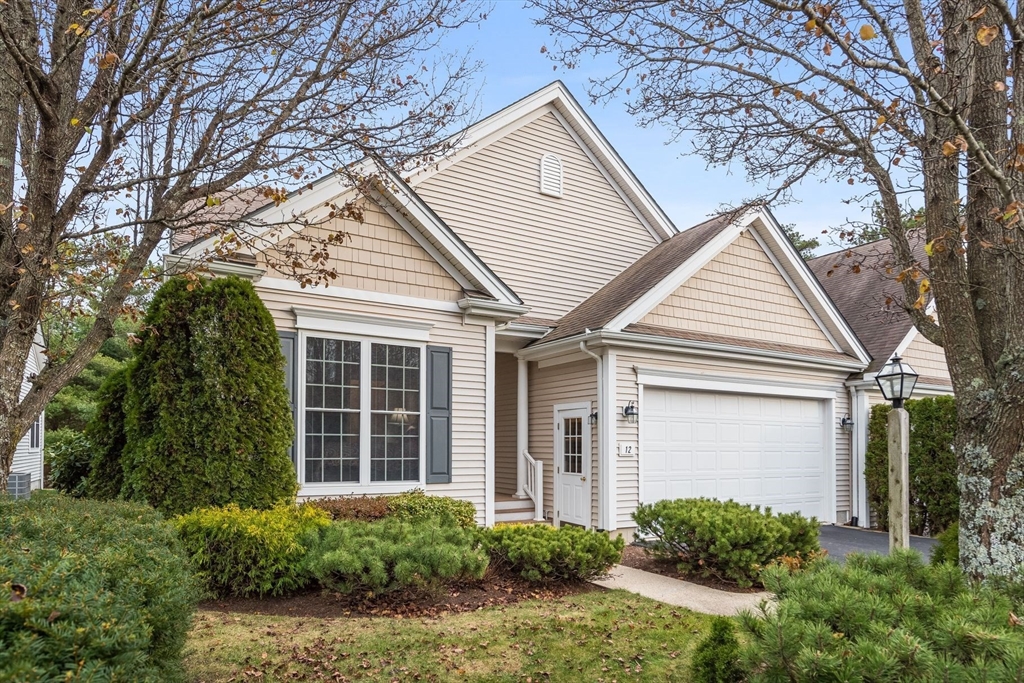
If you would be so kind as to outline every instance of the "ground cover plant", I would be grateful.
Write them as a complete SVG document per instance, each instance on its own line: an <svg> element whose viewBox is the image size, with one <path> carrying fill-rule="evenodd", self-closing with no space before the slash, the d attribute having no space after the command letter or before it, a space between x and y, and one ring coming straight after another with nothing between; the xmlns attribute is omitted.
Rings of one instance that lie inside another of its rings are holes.
<svg viewBox="0 0 1024 683"><path fill-rule="evenodd" d="M121 502L111 503L83 500L49 492L37 492L27 501L12 501L0 496L0 680L25 682L62 681L176 681L182 679L181 657L198 593L173 528L158 513L145 506Z"/></svg>
<svg viewBox="0 0 1024 683"><path fill-rule="evenodd" d="M527 681L688 681L692 648L708 629L711 618L620 591L603 590L554 600L534 600L435 618L317 617L206 611L199 614L188 648L187 663L190 678L207 683L232 680L279 681L301 680L428 681L480 681L520 683Z"/></svg>
<svg viewBox="0 0 1024 683"><path fill-rule="evenodd" d="M734 502L700 498L692 499L665 500L639 506L632 517L637 523L637 535L653 538L648 549L657 558L676 563L680 572L731 581L741 586L750 586L758 582L761 570L780 557L798 559L819 552L818 523L814 518L805 518L795 513L773 515L770 510Z"/></svg>

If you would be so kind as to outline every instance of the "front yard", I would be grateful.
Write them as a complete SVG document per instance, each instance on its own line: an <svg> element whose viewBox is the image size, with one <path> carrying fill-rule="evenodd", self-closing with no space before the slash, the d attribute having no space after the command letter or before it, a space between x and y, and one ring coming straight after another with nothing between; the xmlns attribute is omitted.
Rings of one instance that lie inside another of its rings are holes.
<svg viewBox="0 0 1024 683"><path fill-rule="evenodd" d="M688 680L690 653L709 627L711 618L620 591L595 591L554 600L535 600L435 618L281 616L205 610L198 612L186 652L186 667L191 681L209 683L217 681L359 681L557 681Z"/></svg>

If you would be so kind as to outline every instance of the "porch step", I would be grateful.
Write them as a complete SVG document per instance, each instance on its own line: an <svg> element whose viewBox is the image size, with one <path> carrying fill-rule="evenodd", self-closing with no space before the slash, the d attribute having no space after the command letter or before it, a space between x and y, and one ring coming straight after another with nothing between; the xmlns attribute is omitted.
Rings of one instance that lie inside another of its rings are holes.
<svg viewBox="0 0 1024 683"><path fill-rule="evenodd" d="M534 503L532 499L528 498L519 499L509 496L495 496L495 511L513 511L528 510L532 511L534 508Z"/></svg>
<svg viewBox="0 0 1024 683"><path fill-rule="evenodd" d="M521 522L529 522L533 521L534 515L534 511L532 507L530 509L518 511L502 511L496 510L495 515L495 523Z"/></svg>

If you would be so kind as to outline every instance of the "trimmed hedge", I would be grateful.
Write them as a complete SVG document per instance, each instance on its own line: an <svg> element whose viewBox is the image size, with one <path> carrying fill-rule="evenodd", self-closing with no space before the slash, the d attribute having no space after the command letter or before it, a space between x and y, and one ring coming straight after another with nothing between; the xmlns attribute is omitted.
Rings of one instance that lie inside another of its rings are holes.
<svg viewBox="0 0 1024 683"><path fill-rule="evenodd" d="M438 523L432 519L411 522L389 517L377 522L343 521L331 523L307 554L302 569L323 586L342 593L363 592L375 595L405 589L434 591L447 582L482 578L488 564L488 557L480 542L478 531Z"/></svg>
<svg viewBox="0 0 1024 683"><path fill-rule="evenodd" d="M957 476L957 462L953 447L957 421L955 398L947 396L913 399L905 403L911 426L909 460L910 533L935 535L959 520L959 490ZM878 527L888 529L888 466L887 421L891 406L884 404L872 407L868 428L868 440L865 467L869 503L876 516Z"/></svg>
<svg viewBox="0 0 1024 683"><path fill-rule="evenodd" d="M96 396L96 413L86 428L86 435L94 448L88 480L87 496L99 499L113 499L120 498L124 483L124 471L121 456L126 446L125 403L128 390L128 378L130 363L126 364L109 376L100 387Z"/></svg>
<svg viewBox="0 0 1024 683"><path fill-rule="evenodd" d="M545 525L525 525L511 524L497 526L484 532L485 541L495 564L505 567L532 582L559 581L586 581L606 574L610 568L621 560L625 541L620 537L611 540L606 533L571 526L553 527Z"/></svg>
<svg viewBox="0 0 1024 683"><path fill-rule="evenodd" d="M764 586L778 597L774 606L740 616L744 633L741 661L751 683L779 681L1024 681L1024 629L1014 624L1012 600L994 589L971 584L957 567L950 564L927 566L917 552L900 550L890 555L847 555L845 567L829 561L814 562L805 572L792 573L778 566L764 571Z"/></svg>
<svg viewBox="0 0 1024 683"><path fill-rule="evenodd" d="M146 506L81 500L46 491L34 493L28 501L12 501L0 496L0 681L175 681L183 679L181 660L198 592L173 528L156 512Z"/></svg>
<svg viewBox="0 0 1024 683"><path fill-rule="evenodd" d="M315 499L308 500L304 504L324 510L335 520L362 521L373 521L391 517L408 521L419 521L433 518L450 521L463 528L476 528L476 508L471 502L448 497L428 495L421 489L414 489L397 495L361 496Z"/></svg>
<svg viewBox="0 0 1024 683"><path fill-rule="evenodd" d="M327 513L313 507L284 504L269 510L240 509L235 503L224 507L196 510L173 520L198 576L212 593L219 595L250 596L279 595L304 587L309 578L300 567L309 547L317 543L319 532L330 523Z"/></svg>
<svg viewBox="0 0 1024 683"><path fill-rule="evenodd" d="M742 586L749 586L757 582L762 568L779 557L801 557L820 550L818 521L792 513L773 516L770 509L740 504L736 502L698 498L659 501L653 504L641 504L633 514L638 534L655 538L650 549L656 557L676 562L681 572L733 581Z"/></svg>

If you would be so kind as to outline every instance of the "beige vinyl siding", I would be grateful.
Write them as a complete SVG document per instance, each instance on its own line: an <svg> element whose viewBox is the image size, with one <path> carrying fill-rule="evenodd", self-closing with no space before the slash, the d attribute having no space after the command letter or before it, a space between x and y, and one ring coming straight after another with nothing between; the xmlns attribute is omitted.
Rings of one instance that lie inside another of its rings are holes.
<svg viewBox="0 0 1024 683"><path fill-rule="evenodd" d="M938 380L945 384L952 385L943 349L931 342L919 333L907 347L902 356L920 376L922 382L934 383Z"/></svg>
<svg viewBox="0 0 1024 683"><path fill-rule="evenodd" d="M497 353L495 368L495 492L499 494L514 495L517 487L517 455L516 451L517 429L518 363L513 354Z"/></svg>
<svg viewBox="0 0 1024 683"><path fill-rule="evenodd" d="M431 207L531 309L531 315L558 319L658 243L552 113L547 113L477 151L416 186L416 191ZM545 152L559 156L564 168L563 197L546 196L539 193L539 163Z"/></svg>
<svg viewBox="0 0 1024 683"><path fill-rule="evenodd" d="M559 404L576 403L589 403L593 412L596 406L597 390L596 362L592 361L580 361L541 368L535 363L530 363L529 386L530 425L529 450L531 456L544 462L544 511L549 517L553 515L556 465L554 461L554 407ZM598 510L597 499L598 461L596 426L590 426L591 490L591 524L596 526Z"/></svg>
<svg viewBox="0 0 1024 683"><path fill-rule="evenodd" d="M11 471L13 473L27 473L31 475L31 485L32 489L41 488L43 484L43 446L45 423L45 415L40 421L40 427L39 448L31 448L30 432L27 432L19 442L14 453ZM27 378L40 370L36 351L33 347L27 360L20 398L24 399L31 387L31 383Z"/></svg>
<svg viewBox="0 0 1024 683"><path fill-rule="evenodd" d="M797 384L835 393L835 456L836 510L837 520L843 521L849 518L851 507L851 436L839 427L840 418L849 412L849 394L844 382L846 375L830 371L807 369L737 361L680 357L661 352L652 351L641 354L620 352L617 356L617 406L624 406L631 400L637 401L642 420L644 407L639 395L635 367L661 369L701 376L705 379L723 379L737 381L766 382L776 381L780 384ZM631 528L635 526L630 516L639 502L639 459L619 457L617 461L617 521L620 528ZM620 419L617 423L617 441L622 442L639 442L639 426ZM639 458L643 456L643 444L639 443Z"/></svg>
<svg viewBox="0 0 1024 683"><path fill-rule="evenodd" d="M445 301L456 301L463 296L462 288L435 259L422 248L405 229L375 203L365 200L361 204L364 220L360 222L350 219L337 218L322 224L306 227L295 236L285 241L301 253L309 253L311 244L302 240L302 236L313 238L315 247L332 234L348 234L342 242L326 247L331 254L330 267L336 269L337 277L330 282L335 286Z"/></svg>
<svg viewBox="0 0 1024 683"><path fill-rule="evenodd" d="M427 492L469 500L477 506L479 523L483 523L485 487L485 327L477 324L465 324L461 314L364 302L307 292L278 291L255 284L256 289L272 314L279 330L295 330L295 318L291 310L293 306L325 310L341 311L387 318L411 319L433 323L428 344L453 347L453 409L452 482L448 484L432 484L427 486Z"/></svg>
<svg viewBox="0 0 1024 683"><path fill-rule="evenodd" d="M694 330L706 333L796 345L819 349L834 350L833 346L754 237L745 232L642 319L642 323L680 329Z"/></svg>

